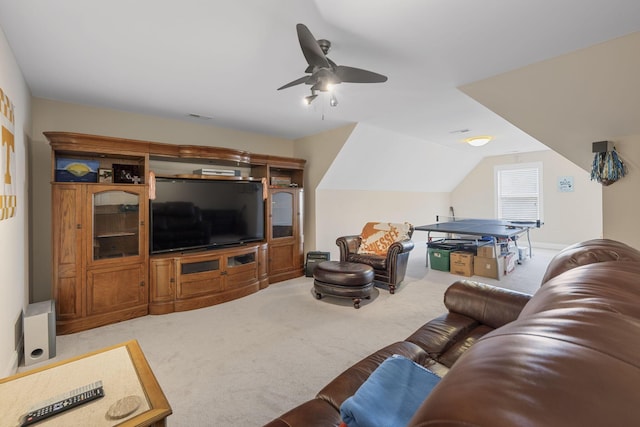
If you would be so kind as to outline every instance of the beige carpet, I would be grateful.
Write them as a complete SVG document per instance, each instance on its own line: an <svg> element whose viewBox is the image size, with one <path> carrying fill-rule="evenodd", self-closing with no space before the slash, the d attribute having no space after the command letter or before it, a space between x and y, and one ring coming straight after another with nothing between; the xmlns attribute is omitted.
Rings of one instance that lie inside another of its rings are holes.
<svg viewBox="0 0 640 427"><path fill-rule="evenodd" d="M57 338L57 361L132 339L138 340L173 409L173 414L168 419L168 426L260 426L287 410L313 397L319 389L342 371L363 357L388 344L405 338L421 325L445 311L442 299L445 289L454 281L463 277L425 268L425 243L416 241L416 249L411 253L407 277L394 296L380 289L370 301L365 301L359 310L354 309L350 300L334 298L315 299L311 291L313 279L304 277L272 285L266 289L242 299L198 310L157 316L149 316ZM474 276L470 279L531 293L535 292L548 263L556 251L534 249L534 257L517 266L514 272L499 281Z"/></svg>

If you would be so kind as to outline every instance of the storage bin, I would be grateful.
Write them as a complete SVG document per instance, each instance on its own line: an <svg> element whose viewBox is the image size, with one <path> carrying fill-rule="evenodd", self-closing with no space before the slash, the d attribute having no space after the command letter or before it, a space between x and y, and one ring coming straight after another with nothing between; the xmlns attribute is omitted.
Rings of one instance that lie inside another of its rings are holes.
<svg viewBox="0 0 640 427"><path fill-rule="evenodd" d="M448 249L458 251L470 252L476 255L480 247L487 245L493 246L491 241L484 240L480 239L477 240L473 239L439 239L427 243L427 247L431 248Z"/></svg>
<svg viewBox="0 0 640 427"><path fill-rule="evenodd" d="M499 256L496 258L487 258L476 256L474 259L474 274L479 276L491 278L499 280L503 276L504 272L504 256Z"/></svg>
<svg viewBox="0 0 640 427"><path fill-rule="evenodd" d="M450 254L453 249L428 248L429 258L429 262L432 269L436 270L445 271L449 271L450 267Z"/></svg>

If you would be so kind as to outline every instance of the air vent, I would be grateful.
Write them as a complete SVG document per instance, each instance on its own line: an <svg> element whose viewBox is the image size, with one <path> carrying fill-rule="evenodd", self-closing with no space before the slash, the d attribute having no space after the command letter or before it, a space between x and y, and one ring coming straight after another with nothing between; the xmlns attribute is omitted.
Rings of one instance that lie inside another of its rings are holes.
<svg viewBox="0 0 640 427"><path fill-rule="evenodd" d="M187 116L188 117L201 120L209 120L213 118L211 117L205 116L193 113L188 113Z"/></svg>

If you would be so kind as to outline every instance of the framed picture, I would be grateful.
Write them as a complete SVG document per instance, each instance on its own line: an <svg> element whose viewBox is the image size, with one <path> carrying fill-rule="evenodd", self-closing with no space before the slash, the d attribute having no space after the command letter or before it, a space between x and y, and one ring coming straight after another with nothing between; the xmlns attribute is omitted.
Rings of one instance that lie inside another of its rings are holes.
<svg viewBox="0 0 640 427"><path fill-rule="evenodd" d="M98 182L97 176L99 165L99 161L71 158L56 158L55 182Z"/></svg>
<svg viewBox="0 0 640 427"><path fill-rule="evenodd" d="M140 172L140 168L138 165L120 164L113 164L113 182L118 183L125 183L138 184L142 183Z"/></svg>
<svg viewBox="0 0 640 427"><path fill-rule="evenodd" d="M113 169L105 168L99 168L98 177L98 182L101 183L113 183Z"/></svg>
<svg viewBox="0 0 640 427"><path fill-rule="evenodd" d="M574 190L574 181L573 176L560 176L562 177L558 177L557 185L558 189L558 191L563 192L573 192Z"/></svg>

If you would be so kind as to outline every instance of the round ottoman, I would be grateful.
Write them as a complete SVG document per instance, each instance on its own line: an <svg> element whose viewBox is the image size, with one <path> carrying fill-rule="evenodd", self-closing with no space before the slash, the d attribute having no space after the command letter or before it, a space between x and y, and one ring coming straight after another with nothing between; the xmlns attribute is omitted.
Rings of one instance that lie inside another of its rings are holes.
<svg viewBox="0 0 640 427"><path fill-rule="evenodd" d="M368 265L348 262L328 261L324 261L317 265L314 271L314 291L317 299L321 299L325 295L341 297L352 298L353 302L354 308L358 309L360 306L361 299L369 299L373 290L374 272L373 268Z"/></svg>

